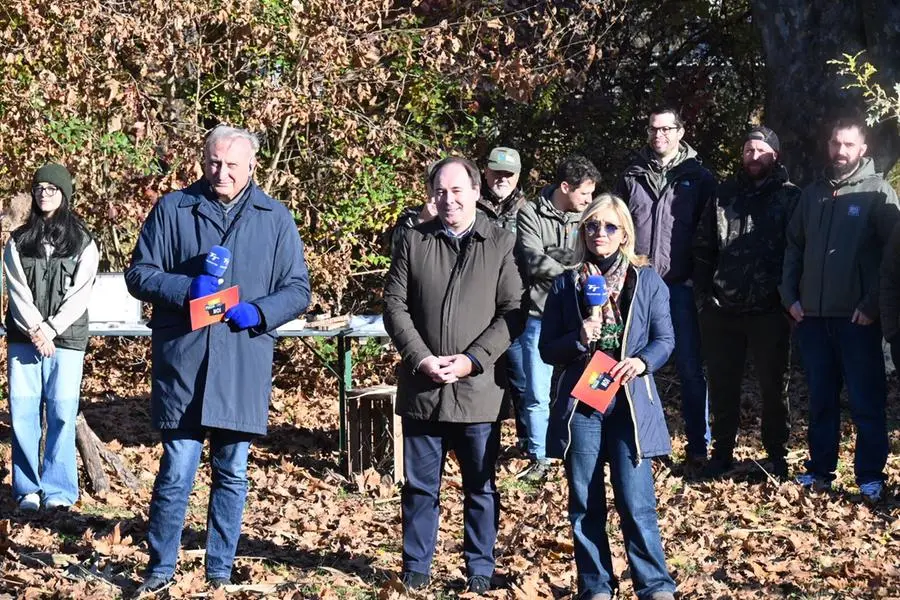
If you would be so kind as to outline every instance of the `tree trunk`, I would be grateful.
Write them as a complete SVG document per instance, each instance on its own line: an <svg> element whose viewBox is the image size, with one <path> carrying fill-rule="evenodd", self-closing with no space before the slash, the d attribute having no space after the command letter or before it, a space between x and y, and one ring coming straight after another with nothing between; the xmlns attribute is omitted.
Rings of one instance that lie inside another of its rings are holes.
<svg viewBox="0 0 900 600"><path fill-rule="evenodd" d="M79 412L76 421L76 445L79 451L92 490L98 494L104 494L110 491L110 481L104 470L104 461L112 466L118 476L129 489L136 490L139 486L139 481L124 464L119 457L106 448L103 443L90 427L84 418L83 413Z"/></svg>
<svg viewBox="0 0 900 600"><path fill-rule="evenodd" d="M864 103L858 90L842 90L850 81L836 74L836 68L826 62L866 49L865 58L879 69L878 82L892 90L900 72L900 5L894 0L862 0L842 2L810 2L806 0L751 0L754 21L761 34L768 79L765 123L777 132L781 141L783 159L796 183L807 184L826 163L825 143L829 135L829 121L846 112L863 113ZM875 158L877 170L888 171L900 155L896 123L889 122L876 127L869 139L869 154Z"/></svg>

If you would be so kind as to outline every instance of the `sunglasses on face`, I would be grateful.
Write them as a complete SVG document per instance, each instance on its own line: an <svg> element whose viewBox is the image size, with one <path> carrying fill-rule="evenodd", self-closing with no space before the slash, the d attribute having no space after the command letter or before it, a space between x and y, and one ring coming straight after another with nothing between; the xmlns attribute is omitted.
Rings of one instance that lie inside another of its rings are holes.
<svg viewBox="0 0 900 600"><path fill-rule="evenodd" d="M611 237L618 233L622 226L611 223L605 223L598 221L587 221L583 227L586 234L593 237L598 235L602 231L609 237Z"/></svg>

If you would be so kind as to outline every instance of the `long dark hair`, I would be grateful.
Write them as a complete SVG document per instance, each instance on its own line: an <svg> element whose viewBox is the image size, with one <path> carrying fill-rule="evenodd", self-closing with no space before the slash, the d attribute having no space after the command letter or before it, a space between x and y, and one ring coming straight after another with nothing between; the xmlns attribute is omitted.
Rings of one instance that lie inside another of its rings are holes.
<svg viewBox="0 0 900 600"><path fill-rule="evenodd" d="M70 257L76 255L80 250L85 236L91 235L82 221L70 209L69 200L64 193L60 205L51 217L45 217L34 198L33 193L31 207L27 221L13 232L12 235L20 255L36 258L45 258L45 243L53 246L53 257Z"/></svg>

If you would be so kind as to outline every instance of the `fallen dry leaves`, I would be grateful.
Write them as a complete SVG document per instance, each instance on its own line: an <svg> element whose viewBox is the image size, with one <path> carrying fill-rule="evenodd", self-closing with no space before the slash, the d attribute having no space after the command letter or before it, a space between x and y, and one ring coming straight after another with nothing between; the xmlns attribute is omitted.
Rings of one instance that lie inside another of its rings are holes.
<svg viewBox="0 0 900 600"><path fill-rule="evenodd" d="M763 460L758 438L759 412L755 388L747 387L736 471L731 478L712 482L692 480L682 474L683 439L677 413L677 386L669 370L658 377L668 403L675 447L672 462L654 464L662 534L670 566L684 598L900 598L900 505L895 494L875 508L861 503L852 477L852 428L845 422L837 492L807 493L793 484L770 481L752 459ZM208 463L202 463L190 502L177 580L167 593L173 598L372 598L392 600L404 597L398 578L401 544L399 491L389 476L370 471L346 479L336 470L337 406L328 379L299 379L302 369L286 369L277 381L269 435L253 445L250 488L232 586L214 592L206 587L203 571L206 507L209 485ZM103 499L84 493L74 512L24 515L14 510L7 476L0 486L0 598L118 598L134 590L148 558L145 540L147 509L159 454L149 422L146 379L140 371L116 370L90 374L85 386L85 415L100 437L120 454L143 483L137 494L120 487ZM561 468L542 486L530 486L514 477L527 463L509 448L513 441L511 424L506 423L498 478L502 507L493 598L571 598L575 582L571 536L566 513L566 489ZM442 514L431 588L421 598L473 597L463 593L461 480L456 463L448 459L442 494ZM794 416L789 463L796 472L805 457L804 389L800 373L793 373L791 392ZM625 598L632 594L618 518L612 510L607 530L611 533L614 566ZM887 467L892 484L900 484L897 381L892 375L889 408L892 453ZM10 464L8 415L0 417L0 461ZM370 366L373 372L391 372L384 364Z"/></svg>

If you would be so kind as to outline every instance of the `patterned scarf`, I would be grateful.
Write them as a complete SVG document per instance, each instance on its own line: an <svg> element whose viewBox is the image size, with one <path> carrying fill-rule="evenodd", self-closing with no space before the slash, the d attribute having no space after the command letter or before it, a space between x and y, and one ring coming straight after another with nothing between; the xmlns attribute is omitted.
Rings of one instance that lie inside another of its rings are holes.
<svg viewBox="0 0 900 600"><path fill-rule="evenodd" d="M578 272L580 285L583 289L588 277L595 275L603 275L605 280L609 297L609 301L601 307L601 318L603 323L600 338L596 343L596 349L613 350L620 347L624 331L623 319L618 306L618 298L623 288L629 263L624 255L619 253L616 262L604 275L597 265L589 260L583 263Z"/></svg>

